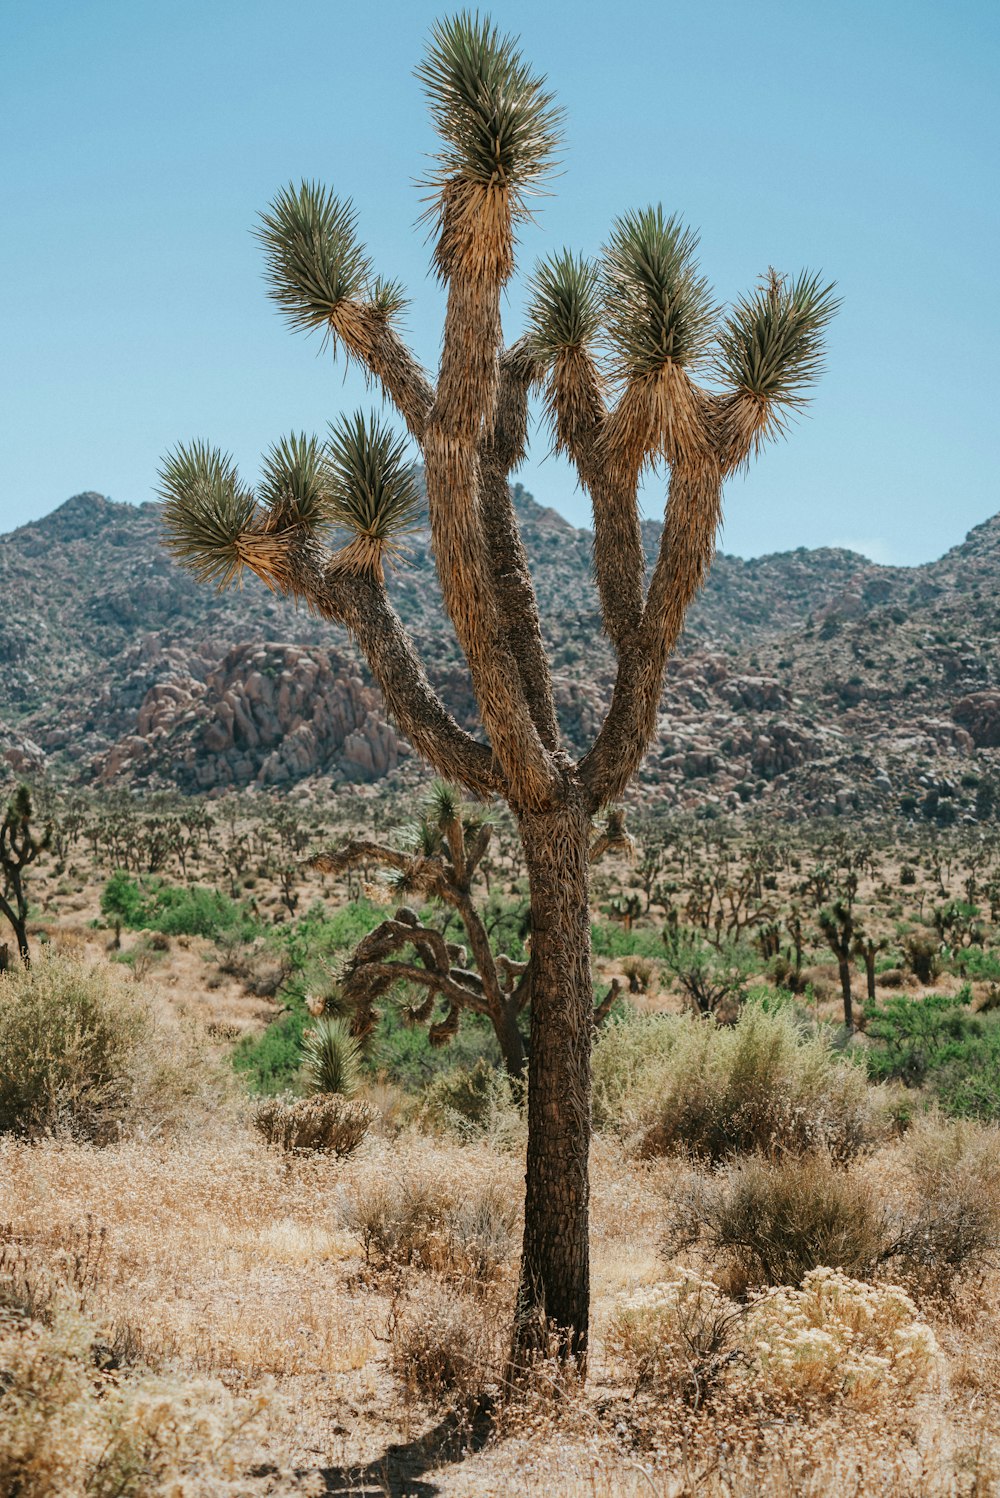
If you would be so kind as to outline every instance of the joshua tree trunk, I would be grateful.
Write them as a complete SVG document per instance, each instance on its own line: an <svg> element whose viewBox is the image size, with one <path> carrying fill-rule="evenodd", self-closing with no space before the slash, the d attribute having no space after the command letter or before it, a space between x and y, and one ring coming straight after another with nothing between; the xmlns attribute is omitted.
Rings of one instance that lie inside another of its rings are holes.
<svg viewBox="0 0 1000 1498"><path fill-rule="evenodd" d="M246 568L352 632L402 733L437 773L485 801L502 797L520 822L531 883L532 951L524 991L531 1003L527 1209L515 1355L554 1339L565 1355L583 1358L587 1336L587 1155L589 1139L589 1050L593 1022L587 896L588 820L623 794L655 735L665 666L713 557L724 481L784 429L822 367L822 331L837 306L831 288L809 273L790 281L771 270L758 288L723 314L695 262L696 237L655 205L618 219L596 265L564 250L535 268L525 336L505 347L501 322L502 293L515 272L516 231L559 149L561 112L516 47L486 19L464 13L436 25L420 71L442 146L430 184L435 270L448 291L437 383L421 369L396 330L403 290L379 275L359 238L352 206L314 183L287 188L261 220L271 293L294 327L318 332L375 380L422 452L429 526L442 600L468 667L483 735L458 724L436 694L386 593L383 568L398 555L400 537L421 523L421 501L404 444L377 420L340 421L326 445L302 435L283 439L266 455L256 495L221 452L198 443L175 450L161 472L170 547L199 577L226 587ZM604 632L618 659L607 718L586 754L572 766L563 742L537 603L508 481L526 456L529 389L541 390L556 447L572 460L593 509L595 578ZM657 560L648 578L637 496L642 475L663 465L670 473ZM710 389L693 378L703 366L715 371Z"/></svg>
<svg viewBox="0 0 1000 1498"><path fill-rule="evenodd" d="M549 812L526 814L519 820L530 884L532 935L531 1039L528 1072L528 1145L523 1253L512 1363L516 1367L545 1348L548 1333L556 1332L559 1353L585 1361L588 1331L589 1285L588 1231L590 1112L590 1058L594 1013L590 958L589 866L589 812L579 787L569 784L565 801Z"/></svg>
<svg viewBox="0 0 1000 1498"><path fill-rule="evenodd" d="M502 1006L498 1022L494 1023L494 1029L501 1052L505 1069L509 1076L515 1079L520 1079L524 1071L524 1046L518 1022L517 1004L508 999Z"/></svg>
<svg viewBox="0 0 1000 1498"><path fill-rule="evenodd" d="M854 1030L853 1015L852 984L849 958L839 957L838 962L839 974L842 991L845 1027L850 1033Z"/></svg>
<svg viewBox="0 0 1000 1498"><path fill-rule="evenodd" d="M6 917L13 930L18 953L25 967L30 965L30 953L26 920L5 900L0 897L0 913Z"/></svg>

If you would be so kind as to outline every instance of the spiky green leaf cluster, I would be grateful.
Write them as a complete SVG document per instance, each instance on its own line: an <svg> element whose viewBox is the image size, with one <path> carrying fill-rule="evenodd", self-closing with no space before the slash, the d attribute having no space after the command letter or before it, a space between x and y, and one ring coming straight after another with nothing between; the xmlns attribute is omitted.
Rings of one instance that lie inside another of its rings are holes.
<svg viewBox="0 0 1000 1498"><path fill-rule="evenodd" d="M719 335L719 351L716 362L718 375L736 389L790 410L803 405L823 367L823 333L839 306L833 284L823 285L818 275L803 272L792 282L772 271L754 293L738 302L726 319Z"/></svg>
<svg viewBox="0 0 1000 1498"><path fill-rule="evenodd" d="M625 378L650 373L669 361L686 368L697 364L704 355L714 331L717 311L707 280L699 273L695 257L698 236L684 227L677 216L665 217L661 205L628 214L617 220L603 255L601 275L608 329L618 376Z"/></svg>
<svg viewBox="0 0 1000 1498"><path fill-rule="evenodd" d="M448 782L441 780L434 780L428 796L428 813L430 820L443 831L462 815L462 800L460 792Z"/></svg>
<svg viewBox="0 0 1000 1498"><path fill-rule="evenodd" d="M560 353L585 346L597 336L601 323L601 311L598 275L595 267L583 257L564 250L537 264L529 288L528 322L532 353L548 364Z"/></svg>
<svg viewBox="0 0 1000 1498"><path fill-rule="evenodd" d="M390 281L378 275L370 288L369 296L371 304L384 318L389 319L403 310L409 303L401 281Z"/></svg>
<svg viewBox="0 0 1000 1498"><path fill-rule="evenodd" d="M336 1094L349 1097L356 1091L360 1076L361 1046L343 1019L320 1017L303 1043L303 1075L307 1090L313 1094Z"/></svg>
<svg viewBox="0 0 1000 1498"><path fill-rule="evenodd" d="M258 493L259 500L269 509L272 522L313 527L321 523L324 517L325 490L324 483L324 454L316 438L293 433L273 444L263 460Z"/></svg>
<svg viewBox="0 0 1000 1498"><path fill-rule="evenodd" d="M357 217L350 203L338 198L320 183L303 181L297 189L290 184L277 195L267 212L261 214L257 237L265 251L269 294L295 328L330 330L330 317L345 300L367 298L369 288L395 311L402 302L400 289L376 281L370 257L357 237Z"/></svg>
<svg viewBox="0 0 1000 1498"><path fill-rule="evenodd" d="M403 848L422 858L433 858L438 856L442 847L442 831L437 822L428 817L423 817L417 821L406 825L400 830L400 843Z"/></svg>
<svg viewBox="0 0 1000 1498"><path fill-rule="evenodd" d="M163 522L166 533L165 544L179 562L203 581L213 582L222 590L238 576L242 565L237 542L240 535L252 527L258 514L253 493L241 485L231 457L201 441L180 445L166 457L160 469L158 491L164 501Z"/></svg>
<svg viewBox="0 0 1000 1498"><path fill-rule="evenodd" d="M441 178L489 183L499 181L521 190L533 184L552 163L560 138L562 111L555 106L542 78L533 74L511 36L501 34L488 18L463 12L433 25L428 52L416 72L429 97L432 119L446 146L440 156Z"/></svg>
<svg viewBox="0 0 1000 1498"><path fill-rule="evenodd" d="M326 511L329 518L350 532L378 543L389 544L420 525L423 499L414 468L406 453L406 441L376 417L359 412L331 424L325 469Z"/></svg>

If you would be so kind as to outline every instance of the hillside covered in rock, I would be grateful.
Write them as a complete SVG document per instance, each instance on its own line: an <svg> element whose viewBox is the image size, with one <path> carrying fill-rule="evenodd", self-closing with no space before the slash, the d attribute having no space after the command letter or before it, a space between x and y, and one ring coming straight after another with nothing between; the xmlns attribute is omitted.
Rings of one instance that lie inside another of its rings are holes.
<svg viewBox="0 0 1000 1498"><path fill-rule="evenodd" d="M635 794L679 807L773 809L781 815L894 812L946 821L961 817L989 820L1000 805L1000 607L995 586L1000 560L1000 517L993 517L936 563L916 568L883 568L848 550L800 550L746 561L720 554L694 611L664 690L658 734ZM50 774L78 784L116 784L215 793L230 787L281 787L319 776L335 785L419 771L409 746L390 723L362 662L342 632L275 596L251 577L243 588L220 596L180 571L160 544L158 505L127 506L90 493L76 496L43 519L0 537L0 593L5 603L0 649L0 757L17 774ZM602 636L590 568L591 537L518 489L514 492L552 656L561 721L571 746L583 751L596 731L613 684L614 656ZM475 729L475 706L454 637L441 611L428 535L418 534L390 584L396 606L413 634L432 681L459 720ZM643 530L650 556L659 542L659 525L648 521Z"/></svg>

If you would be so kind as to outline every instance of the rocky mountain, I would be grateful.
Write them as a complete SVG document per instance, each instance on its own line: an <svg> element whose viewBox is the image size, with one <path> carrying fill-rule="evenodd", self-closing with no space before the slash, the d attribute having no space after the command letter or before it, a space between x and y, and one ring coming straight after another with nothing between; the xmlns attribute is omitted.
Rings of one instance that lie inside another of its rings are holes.
<svg viewBox="0 0 1000 1498"><path fill-rule="evenodd" d="M659 735L643 769L638 794L678 806L771 807L780 815L894 810L936 818L989 817L1000 802L1000 599L1000 515L978 528L938 562L915 568L884 568L843 549L800 550L746 561L720 554L693 613L664 690ZM250 580L242 590L220 596L192 581L161 547L157 505L122 506L93 493L77 495L43 519L0 537L0 757L18 774L50 773L77 783L175 787L188 792L216 792L230 786L286 786L310 777L367 782L418 770L409 747L388 721L363 663L344 635ZM515 502L532 563L555 672L559 712L570 743L582 750L597 729L613 683L614 655L601 636L590 570L591 537L517 488ZM427 534L419 534L389 587L439 691L462 722L475 728L475 705L453 635L442 614ZM643 527L648 553L654 554L661 528L651 521Z"/></svg>

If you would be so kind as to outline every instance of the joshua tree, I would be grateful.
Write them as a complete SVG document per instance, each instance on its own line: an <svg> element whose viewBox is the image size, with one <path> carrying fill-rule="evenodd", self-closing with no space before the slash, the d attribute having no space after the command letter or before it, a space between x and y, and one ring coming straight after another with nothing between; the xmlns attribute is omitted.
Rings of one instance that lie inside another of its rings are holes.
<svg viewBox="0 0 1000 1498"><path fill-rule="evenodd" d="M866 991L868 1000L874 1004L876 997L876 973L875 966L878 955L888 948L888 938L875 938L866 934L863 930L855 930L852 947L855 956L860 957L864 963L866 974Z"/></svg>
<svg viewBox="0 0 1000 1498"><path fill-rule="evenodd" d="M28 900L24 884L24 871L50 844L53 830L51 824L37 837L30 826L33 812L30 790L22 784L14 791L0 825L0 913L11 925L22 962L28 966L30 957L27 933Z"/></svg>
<svg viewBox="0 0 1000 1498"><path fill-rule="evenodd" d="M341 979L339 1000L350 1012L355 1035L368 1035L379 1019L373 1004L395 985L404 981L421 990L422 998L405 1012L412 1023L428 1023L431 1045L444 1045L457 1033L463 1011L481 1014L491 1022L508 1074L520 1078L524 1067L524 1051L519 1019L531 1000L531 964L493 955L487 927L475 900L474 882L492 841L493 828L490 822L464 806L455 789L439 781L432 790L424 817L410 830L406 846L396 848L368 840L352 840L337 852L318 856L314 866L336 876L360 865L377 865L389 871L394 893L440 901L456 913L465 929L474 966L470 966L465 947L449 942L440 930L420 923L415 913L405 905L361 940L351 957ZM612 811L590 849L590 862L596 862L607 850L629 851L632 843L620 811ZM616 982L594 1010L594 1024L599 1024L610 1011L620 988ZM438 1001L445 1005L445 1013L434 1019Z"/></svg>
<svg viewBox="0 0 1000 1498"><path fill-rule="evenodd" d="M443 602L467 662L482 724L482 738L462 729L435 694L385 590L383 572L419 515L418 491L405 443L374 417L340 420L325 444L303 435L287 437L269 450L256 494L241 481L230 458L200 442L179 447L164 461L161 486L170 546L199 577L225 587L246 569L351 631L402 732L439 774L484 800L506 799L519 827L530 884L532 943L526 1214L514 1350L515 1362L545 1344L583 1362L588 1328L588 1164L592 1014L588 880L591 817L626 788L654 735L665 665L713 556L724 481L785 428L821 368L823 330L835 307L833 292L811 273L789 280L775 273L723 314L695 263L696 236L656 205L626 214L614 224L596 264L563 250L536 267L525 336L504 345L500 299L514 272L516 230L559 147L561 113L512 40L485 19L463 14L437 24L419 71L442 146L428 189L434 267L448 294L437 383L421 369L397 331L403 290L376 275L349 202L310 182L281 191L259 224L272 296L295 328L318 333L364 369L398 411L423 458L428 515ZM604 627L617 653L617 676L606 720L588 752L575 763L562 743L534 592L507 482L525 455L528 391L541 389L557 447L572 460L593 506L595 576ZM636 488L645 469L663 464L670 472L659 553L647 584Z"/></svg>
<svg viewBox="0 0 1000 1498"><path fill-rule="evenodd" d="M818 919L821 932L837 959L842 992L845 1027L849 1033L854 1031L851 971L850 963L855 933L855 926L852 903L847 899L838 899L831 906L820 911Z"/></svg>

